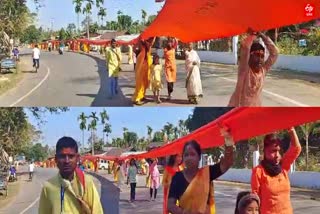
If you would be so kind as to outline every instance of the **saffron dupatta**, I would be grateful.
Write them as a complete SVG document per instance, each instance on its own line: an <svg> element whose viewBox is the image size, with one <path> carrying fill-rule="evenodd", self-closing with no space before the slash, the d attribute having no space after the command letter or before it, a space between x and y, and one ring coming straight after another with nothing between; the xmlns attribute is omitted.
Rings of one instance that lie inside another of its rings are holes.
<svg viewBox="0 0 320 214"><path fill-rule="evenodd" d="M203 213L204 214L215 214L214 198L214 194L213 186L210 181L210 173L209 166L200 169L199 170L197 174L193 179L188 186L186 190L181 197L179 201L180 203L180 207L186 211ZM210 192L209 202L209 206L208 203L208 196Z"/></svg>

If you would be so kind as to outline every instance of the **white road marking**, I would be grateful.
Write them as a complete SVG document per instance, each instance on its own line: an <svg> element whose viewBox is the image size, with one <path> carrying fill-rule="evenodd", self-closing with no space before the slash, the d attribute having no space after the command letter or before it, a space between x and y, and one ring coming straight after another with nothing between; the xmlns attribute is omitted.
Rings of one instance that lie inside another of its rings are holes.
<svg viewBox="0 0 320 214"><path fill-rule="evenodd" d="M31 90L26 94L19 99L17 101L10 105L10 107L12 107L16 105L29 96L36 90L46 81L50 74L50 68L48 66L44 65L47 69L47 73L45 77Z"/></svg>
<svg viewBox="0 0 320 214"><path fill-rule="evenodd" d="M32 202L29 206L19 213L19 214L23 214L31 208L39 201L40 197L39 195L35 200L35 201ZM41 189L43 186L43 184L41 184Z"/></svg>
<svg viewBox="0 0 320 214"><path fill-rule="evenodd" d="M300 107L309 107L308 105L301 103L297 101L284 96L278 94L267 90L263 89L264 94L265 93L273 96L286 101ZM222 77L218 76L220 75L212 74L208 74L210 75L204 75L205 77L212 76L217 77L223 79L227 81L234 82L236 83L237 81L233 79Z"/></svg>
<svg viewBox="0 0 320 214"><path fill-rule="evenodd" d="M217 191L215 191L215 195L216 194L222 195L228 197L232 197L232 195L227 194Z"/></svg>

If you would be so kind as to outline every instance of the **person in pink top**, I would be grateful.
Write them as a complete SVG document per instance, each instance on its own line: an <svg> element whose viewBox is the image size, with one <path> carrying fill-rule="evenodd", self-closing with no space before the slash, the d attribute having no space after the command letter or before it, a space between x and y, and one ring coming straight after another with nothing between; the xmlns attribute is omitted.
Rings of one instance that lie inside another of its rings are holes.
<svg viewBox="0 0 320 214"><path fill-rule="evenodd" d="M150 173L151 180L150 193L150 201L153 200L153 202L156 198L157 194L157 189L159 188L160 184L160 175L157 164L158 162L158 160L156 159L154 159L150 167L149 173ZM153 196L155 197L152 197Z"/></svg>
<svg viewBox="0 0 320 214"><path fill-rule="evenodd" d="M231 97L228 105L229 107L250 106L261 106L261 95L263 88L267 72L271 69L272 65L277 61L279 51L271 39L262 33L255 33L250 29L247 31L251 34L242 41L240 52L240 60L238 68L238 78L235 90ZM265 62L265 49L263 45L255 40L259 37L262 39L267 48L269 55L268 59Z"/></svg>

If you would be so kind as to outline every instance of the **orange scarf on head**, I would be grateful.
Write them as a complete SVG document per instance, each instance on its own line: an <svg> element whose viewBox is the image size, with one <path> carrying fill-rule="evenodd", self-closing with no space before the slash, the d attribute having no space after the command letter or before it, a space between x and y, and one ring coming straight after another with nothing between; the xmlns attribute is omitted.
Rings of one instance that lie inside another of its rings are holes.
<svg viewBox="0 0 320 214"><path fill-rule="evenodd" d="M182 196L179 201L180 203L180 207L185 210L191 212L196 212L206 214L215 214L214 197L213 185L209 182L210 177L209 172L210 174L209 167L207 166L198 171L197 175L195 176L191 182ZM208 200L208 196L210 192L209 201L209 205L207 204Z"/></svg>

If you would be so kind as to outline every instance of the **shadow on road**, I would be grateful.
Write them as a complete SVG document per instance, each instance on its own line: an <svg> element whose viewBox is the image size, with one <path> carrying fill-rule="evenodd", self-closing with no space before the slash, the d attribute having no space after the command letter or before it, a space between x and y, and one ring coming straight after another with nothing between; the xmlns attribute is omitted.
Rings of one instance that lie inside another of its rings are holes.
<svg viewBox="0 0 320 214"><path fill-rule="evenodd" d="M108 98L109 93L108 90L108 76L106 71L106 67L105 60L102 59L98 57L92 55L81 53L79 53L90 57L96 61L97 65L97 71L99 75L100 81L100 88L97 94L76 94L79 96L95 97L92 103L91 102L91 106L113 106L117 107L122 106L133 106L131 100L124 95L121 89L121 87L118 89L118 93L117 96L116 96L111 99ZM118 85L121 86L120 84Z"/></svg>
<svg viewBox="0 0 320 214"><path fill-rule="evenodd" d="M120 194L119 190L113 183L102 176L91 172L86 172L89 174L98 179L101 185L101 196L100 200L104 211L104 213L113 214L118 214L119 212L119 202Z"/></svg>

